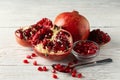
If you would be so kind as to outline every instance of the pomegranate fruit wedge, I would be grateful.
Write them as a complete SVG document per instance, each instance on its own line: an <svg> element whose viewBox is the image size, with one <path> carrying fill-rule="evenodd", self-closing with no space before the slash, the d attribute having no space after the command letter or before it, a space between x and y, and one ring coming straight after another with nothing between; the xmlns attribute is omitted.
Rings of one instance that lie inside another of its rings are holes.
<svg viewBox="0 0 120 80"><path fill-rule="evenodd" d="M32 43L34 51L39 55L44 57L48 59L55 60L61 60L65 58L69 55L72 49L73 41L72 43L72 38L71 34L67 31L62 29L59 27L55 25L51 28L45 28L41 29L36 33L32 39Z"/></svg>
<svg viewBox="0 0 120 80"><path fill-rule="evenodd" d="M55 19L54 24L58 26L60 26L64 29L70 32L73 38L73 42L80 40L87 40L87 39L89 35L90 30L90 26L88 20L83 16L78 13L78 11L74 11L70 12L64 12L58 15L57 16Z"/></svg>
<svg viewBox="0 0 120 80"><path fill-rule="evenodd" d="M22 28L16 30L15 32L15 36L18 43L23 46L26 47L31 47L32 45L31 46L31 41L33 37L36 33L37 31L45 27L46 28L51 28L53 26L52 21L46 18L43 18L43 19L37 22L36 24L24 27L20 27Z"/></svg>
<svg viewBox="0 0 120 80"><path fill-rule="evenodd" d="M111 38L108 33L106 33L102 31L99 29L95 29L91 31L88 39L89 40L93 41L99 44L99 45L103 45L107 43L111 40Z"/></svg>

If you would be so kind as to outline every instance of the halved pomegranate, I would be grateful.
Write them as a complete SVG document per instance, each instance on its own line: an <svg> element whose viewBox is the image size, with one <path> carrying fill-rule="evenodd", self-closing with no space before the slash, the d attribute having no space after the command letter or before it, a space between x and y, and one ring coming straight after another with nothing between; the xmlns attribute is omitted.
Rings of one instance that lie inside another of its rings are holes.
<svg viewBox="0 0 120 80"><path fill-rule="evenodd" d="M37 22L36 24L24 27L21 28L16 30L15 33L16 39L19 44L25 47L31 47L31 41L33 37L36 33L37 31L45 27L46 28L51 28L53 26L52 21L46 18L43 18L43 19Z"/></svg>
<svg viewBox="0 0 120 80"><path fill-rule="evenodd" d="M32 40L32 43L34 51L39 55L52 60L61 60L65 58L65 57L69 55L72 49L73 41L72 43L72 38L71 34L67 31L62 29L59 27L55 25L51 28L44 28L39 30L34 36Z"/></svg>

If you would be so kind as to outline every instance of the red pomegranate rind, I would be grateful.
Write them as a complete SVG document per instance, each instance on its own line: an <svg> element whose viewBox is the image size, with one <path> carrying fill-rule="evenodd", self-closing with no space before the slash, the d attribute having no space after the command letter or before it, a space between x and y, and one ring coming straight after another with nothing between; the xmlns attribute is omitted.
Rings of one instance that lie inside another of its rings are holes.
<svg viewBox="0 0 120 80"><path fill-rule="evenodd" d="M55 54L57 55L53 54L54 55L50 54L45 54L41 52L40 54L40 50L39 52L35 47L34 50L38 55L47 59L54 60L59 60L57 61L65 59L70 53L71 52L59 55ZM70 51L72 50L71 48Z"/></svg>
<svg viewBox="0 0 120 80"><path fill-rule="evenodd" d="M91 30L88 40L90 40L94 41L100 45L106 44L107 43L111 40L110 36L106 33L100 30L100 29L96 29L92 31Z"/></svg>
<svg viewBox="0 0 120 80"><path fill-rule="evenodd" d="M60 27L55 26L54 27L49 29L50 28L45 28L38 31L33 38L32 41L33 46L36 53L38 53L38 55L46 57L54 60L58 59L59 61L62 57L62 59L65 58L69 53L70 55L70 52L72 48L72 43L73 45L72 41L72 37L70 33L64 30L59 28Z"/></svg>
<svg viewBox="0 0 120 80"><path fill-rule="evenodd" d="M27 47L31 47L32 46L30 41L27 41L23 39L21 39L18 37L16 37L16 41L22 46ZM15 35L16 35L16 34L15 33Z"/></svg>

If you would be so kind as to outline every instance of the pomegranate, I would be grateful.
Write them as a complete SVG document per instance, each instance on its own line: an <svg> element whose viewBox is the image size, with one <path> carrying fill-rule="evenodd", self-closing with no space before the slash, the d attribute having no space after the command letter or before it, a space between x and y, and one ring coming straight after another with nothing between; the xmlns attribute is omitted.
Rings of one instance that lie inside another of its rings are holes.
<svg viewBox="0 0 120 80"><path fill-rule="evenodd" d="M51 28L44 28L39 30L34 36L32 40L32 43L34 51L39 55L45 57L49 59L56 60L61 60L65 58L71 51L73 43L72 41L72 37L70 33L68 31L64 30L59 27L55 25Z"/></svg>
<svg viewBox="0 0 120 80"><path fill-rule="evenodd" d="M36 24L24 27L21 28L16 30L15 33L16 39L19 44L25 47L31 47L32 46L31 43L32 38L38 30L44 28L42 27L48 28L49 25L49 28L53 26L52 21L48 20L50 19L44 18L43 19L37 22Z"/></svg>
<svg viewBox="0 0 120 80"><path fill-rule="evenodd" d="M58 26L62 26L62 28L70 32L73 38L73 42L77 41L78 40L86 40L88 37L90 30L90 26L88 21L85 17L81 15L76 11L71 11L73 12L64 12L58 15L55 19L54 24Z"/></svg>
<svg viewBox="0 0 120 80"><path fill-rule="evenodd" d="M103 45L107 43L111 40L110 36L108 35L109 34L102 31L99 29L93 29L95 30L91 31L88 39L94 41L100 45Z"/></svg>

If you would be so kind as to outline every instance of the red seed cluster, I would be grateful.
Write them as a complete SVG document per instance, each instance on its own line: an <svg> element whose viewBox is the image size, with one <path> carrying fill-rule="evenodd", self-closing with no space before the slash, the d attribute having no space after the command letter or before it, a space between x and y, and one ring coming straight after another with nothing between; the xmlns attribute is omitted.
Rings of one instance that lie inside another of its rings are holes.
<svg viewBox="0 0 120 80"><path fill-rule="evenodd" d="M78 55L85 56L90 56L95 54L99 48L97 44L92 41L80 41L76 43L73 49L75 50L73 51L77 51L76 52L80 54Z"/></svg>
<svg viewBox="0 0 120 80"><path fill-rule="evenodd" d="M112 38L108 35L109 34L102 31L99 29L95 29L89 33L91 34L89 35L88 40L90 40L94 41L100 45L102 45L108 43L111 39Z"/></svg>

